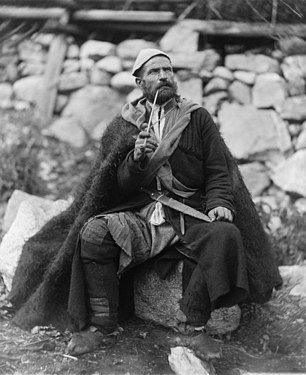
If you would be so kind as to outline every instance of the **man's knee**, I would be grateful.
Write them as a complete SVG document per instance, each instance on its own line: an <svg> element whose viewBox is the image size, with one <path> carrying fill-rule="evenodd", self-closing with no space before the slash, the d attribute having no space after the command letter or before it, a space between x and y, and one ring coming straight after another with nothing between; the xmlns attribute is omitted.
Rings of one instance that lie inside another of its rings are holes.
<svg viewBox="0 0 306 375"><path fill-rule="evenodd" d="M108 231L107 219L104 217L98 218L94 217L86 222L81 230L80 235L81 240L90 243L97 245L101 245Z"/></svg>
<svg viewBox="0 0 306 375"><path fill-rule="evenodd" d="M90 261L97 262L103 264L108 263L118 256L120 250L118 246L113 239L108 229L107 219L103 217L99 218L93 218L86 223L82 229L80 235L80 255L83 261L86 262Z"/></svg>
<svg viewBox="0 0 306 375"><path fill-rule="evenodd" d="M232 223L227 222L223 221L217 221L212 223L213 225L212 231L214 236L221 239L222 237L224 241L230 241L234 240L235 241L240 240L241 236L239 229Z"/></svg>

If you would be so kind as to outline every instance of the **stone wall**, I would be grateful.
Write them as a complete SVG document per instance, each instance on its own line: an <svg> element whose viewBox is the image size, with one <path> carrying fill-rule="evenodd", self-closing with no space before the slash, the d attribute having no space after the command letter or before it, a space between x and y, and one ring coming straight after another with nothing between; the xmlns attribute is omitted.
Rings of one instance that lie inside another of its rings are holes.
<svg viewBox="0 0 306 375"><path fill-rule="evenodd" d="M242 53L222 54L212 47L199 50L199 33L184 23L171 28L159 42L154 43L139 39L129 39L117 44L99 40L89 40L79 45L69 36L69 45L59 81L49 84L59 86L53 122L43 131L81 149L91 139L98 140L113 115L119 112L124 103L141 95L130 72L135 57L141 48L156 47L168 52L173 62L181 95L204 105L213 116L234 156L238 161L247 184L255 200L264 200L273 207L278 207L292 200L302 209L306 207L306 92L305 88L306 70L306 55L299 55L299 51L306 50L304 40L285 40L278 50L268 50L259 46L256 51L247 49ZM0 108L12 108L18 111L36 105L42 93L44 74L50 44L53 36L48 34L40 34L24 40L17 46L3 45L0 57Z"/></svg>

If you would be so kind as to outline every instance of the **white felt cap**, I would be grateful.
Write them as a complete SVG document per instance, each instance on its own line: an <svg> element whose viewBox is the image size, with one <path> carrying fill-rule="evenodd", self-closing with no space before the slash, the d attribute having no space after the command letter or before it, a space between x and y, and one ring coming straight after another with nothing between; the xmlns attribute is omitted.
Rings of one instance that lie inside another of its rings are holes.
<svg viewBox="0 0 306 375"><path fill-rule="evenodd" d="M147 49L142 49L139 53L135 61L132 71L132 75L137 76L137 73L140 68L153 57L161 55L164 56L169 59L170 63L171 61L171 60L169 56L167 54L160 50L151 48L145 48Z"/></svg>

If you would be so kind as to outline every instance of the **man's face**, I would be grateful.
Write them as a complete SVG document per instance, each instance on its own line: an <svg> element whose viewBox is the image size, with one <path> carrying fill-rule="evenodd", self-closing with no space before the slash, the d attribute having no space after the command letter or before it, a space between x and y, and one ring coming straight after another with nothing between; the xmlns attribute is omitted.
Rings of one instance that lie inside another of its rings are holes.
<svg viewBox="0 0 306 375"><path fill-rule="evenodd" d="M156 102L156 103L160 105L164 103L174 97L177 93L177 85L175 81L171 63L170 63L169 59L164 56L156 56L149 60L141 69L141 77L136 79L136 83L142 90L145 97L151 102L153 102L157 89L159 90L158 96Z"/></svg>

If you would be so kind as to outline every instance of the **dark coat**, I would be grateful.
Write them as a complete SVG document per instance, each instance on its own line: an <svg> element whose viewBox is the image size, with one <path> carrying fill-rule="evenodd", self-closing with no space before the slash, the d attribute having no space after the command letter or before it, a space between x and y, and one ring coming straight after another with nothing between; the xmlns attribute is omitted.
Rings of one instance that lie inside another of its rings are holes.
<svg viewBox="0 0 306 375"><path fill-rule="evenodd" d="M35 235L28 240L24 246L15 274L9 298L17 311L13 321L23 328L30 328L36 325L43 325L51 323L62 328L66 327L73 328L71 320L67 313L67 304L70 285L71 265L74 252L80 230L84 224L90 217L123 204L123 198L119 191L117 176L117 170L128 152L133 148L135 140L133 136L138 133L138 129L119 116L111 122L101 140L100 149L94 164L84 183L80 186L73 202L67 210L53 218ZM220 137L226 156L234 198L234 205L236 209L235 223L241 232L246 252L250 291L249 301L263 303L270 298L272 289L281 285L281 279L271 253L269 243L250 195L243 181L236 163L221 137Z"/></svg>

